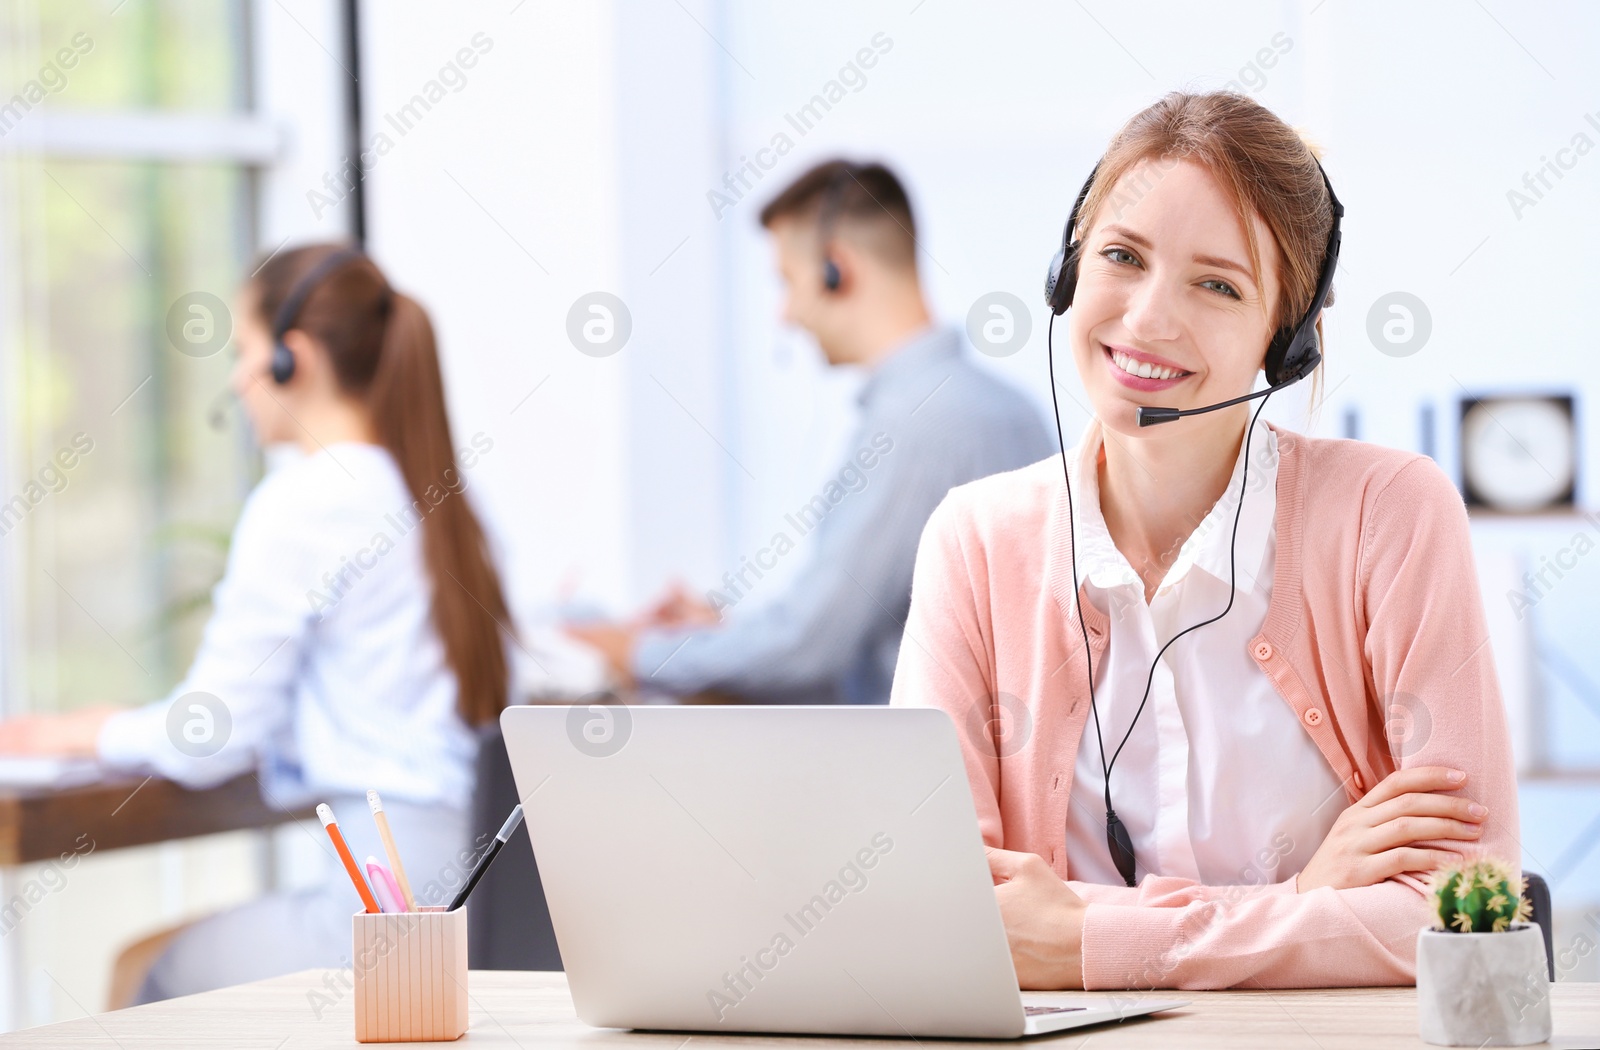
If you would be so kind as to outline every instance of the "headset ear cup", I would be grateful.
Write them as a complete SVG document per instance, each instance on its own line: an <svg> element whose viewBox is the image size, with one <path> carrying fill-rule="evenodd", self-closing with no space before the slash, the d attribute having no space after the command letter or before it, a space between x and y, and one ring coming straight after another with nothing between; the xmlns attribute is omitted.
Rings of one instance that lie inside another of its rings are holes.
<svg viewBox="0 0 1600 1050"><path fill-rule="evenodd" d="M1293 330L1287 327L1277 329L1269 345L1264 361L1263 370L1268 385L1277 385L1283 377L1285 357L1293 337Z"/></svg>
<svg viewBox="0 0 1600 1050"><path fill-rule="evenodd" d="M840 288L842 281L842 275L836 263L830 258L825 258L823 266L823 281L825 289L831 292L836 291Z"/></svg>
<svg viewBox="0 0 1600 1050"><path fill-rule="evenodd" d="M1077 275L1077 252L1064 247L1058 250L1051 262L1045 282L1045 296L1047 304L1055 314L1059 315L1072 305Z"/></svg>
<svg viewBox="0 0 1600 1050"><path fill-rule="evenodd" d="M1277 385L1288 381L1300 379L1310 374L1321 361L1320 340L1316 329L1313 325L1306 327L1302 336L1297 339L1294 329L1286 327L1279 330L1269 346L1264 365L1264 374L1269 385Z"/></svg>
<svg viewBox="0 0 1600 1050"><path fill-rule="evenodd" d="M1059 296L1063 310L1071 306L1075 295L1075 289L1078 277L1078 251L1076 247L1068 252L1064 262L1060 285Z"/></svg>
<svg viewBox="0 0 1600 1050"><path fill-rule="evenodd" d="M1059 249L1052 258L1048 267L1044 287L1044 296L1047 304L1053 312L1059 314L1060 310L1056 308L1056 290L1060 282L1062 266L1064 261L1065 249Z"/></svg>
<svg viewBox="0 0 1600 1050"><path fill-rule="evenodd" d="M280 340L274 346L270 368L270 374L277 385L283 385L289 382L295 371L296 362L294 353Z"/></svg>

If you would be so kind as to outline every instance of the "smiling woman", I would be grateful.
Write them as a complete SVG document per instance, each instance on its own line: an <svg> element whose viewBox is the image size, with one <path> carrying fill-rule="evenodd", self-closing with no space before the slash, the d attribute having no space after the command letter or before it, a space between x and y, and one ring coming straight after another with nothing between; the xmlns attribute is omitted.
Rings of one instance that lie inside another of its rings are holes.
<svg viewBox="0 0 1600 1050"><path fill-rule="evenodd" d="M1423 874L1471 847L1516 856L1517 811L1511 758L1461 497L1430 458L1359 443L1310 438L1270 423L1258 428L1243 399L1264 369L1275 387L1313 373L1338 244L1336 200L1309 146L1277 116L1239 93L1169 94L1119 131L1084 191L1046 286L1053 311L1070 309L1066 338L1094 412L1079 445L1048 461L951 490L922 534L906 631L920 643L902 648L891 703L944 707L958 723L986 726L964 739L966 761L1020 983L1028 988L1293 987L1413 983L1416 933L1426 921ZM1416 695L1435 731L1397 751L1375 697ZM1166 427L1140 427L1140 411L1205 410Z"/></svg>

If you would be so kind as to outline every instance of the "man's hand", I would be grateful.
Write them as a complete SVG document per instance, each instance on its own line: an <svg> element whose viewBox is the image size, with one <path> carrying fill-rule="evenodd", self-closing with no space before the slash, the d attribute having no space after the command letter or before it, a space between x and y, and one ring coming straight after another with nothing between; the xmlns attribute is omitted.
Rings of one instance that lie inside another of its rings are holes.
<svg viewBox="0 0 1600 1050"><path fill-rule="evenodd" d="M720 622L720 616L715 609L680 581L674 581L659 599L632 622L632 626L643 628L664 628L710 626Z"/></svg>
<svg viewBox="0 0 1600 1050"><path fill-rule="evenodd" d="M0 753L19 755L73 757L94 757L97 752L97 742L101 727L119 709L111 707L100 707L56 715L30 715L0 722Z"/></svg>
<svg viewBox="0 0 1600 1050"><path fill-rule="evenodd" d="M1087 903L1058 878L1043 859L1032 854L985 847L1020 988L1037 990L1082 989L1082 930Z"/></svg>
<svg viewBox="0 0 1600 1050"><path fill-rule="evenodd" d="M605 622L565 624L563 630L567 635L596 649L609 665L622 687L631 687L634 683L632 668L632 657L636 644L638 631L630 626Z"/></svg>
<svg viewBox="0 0 1600 1050"><path fill-rule="evenodd" d="M1433 840L1460 840L1469 847L1480 838L1487 810L1470 799L1443 794L1463 787L1465 780L1453 780L1447 767L1428 766L1400 769L1387 777L1343 811L1297 879L1297 890L1302 893L1325 885L1338 889L1375 885L1403 872L1425 872L1462 860L1462 854L1436 847L1417 847L1414 842Z"/></svg>

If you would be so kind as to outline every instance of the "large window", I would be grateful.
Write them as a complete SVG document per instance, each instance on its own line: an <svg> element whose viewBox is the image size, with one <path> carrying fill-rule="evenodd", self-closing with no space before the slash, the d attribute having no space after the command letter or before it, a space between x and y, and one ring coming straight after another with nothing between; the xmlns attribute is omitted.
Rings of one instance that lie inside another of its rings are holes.
<svg viewBox="0 0 1600 1050"><path fill-rule="evenodd" d="M254 250L252 194L266 137L249 116L246 5L216 0L15 0L0 4L0 364L3 368L0 438L4 467L0 506L5 622L3 668L10 712L151 699L169 689L188 663L203 617L207 589L220 573L226 537L255 468L227 391L231 298Z"/></svg>

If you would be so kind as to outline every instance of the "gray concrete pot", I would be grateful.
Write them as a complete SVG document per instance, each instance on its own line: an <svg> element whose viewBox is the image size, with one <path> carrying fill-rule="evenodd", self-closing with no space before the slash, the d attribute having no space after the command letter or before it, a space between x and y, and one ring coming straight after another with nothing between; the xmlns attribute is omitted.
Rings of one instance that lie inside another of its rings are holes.
<svg viewBox="0 0 1600 1050"><path fill-rule="evenodd" d="M1552 1031L1548 974L1541 929L1525 922L1500 933L1460 933L1423 928L1418 934L1416 958L1419 1035L1427 1043L1444 1046L1524 1046L1548 1041Z"/></svg>

